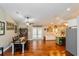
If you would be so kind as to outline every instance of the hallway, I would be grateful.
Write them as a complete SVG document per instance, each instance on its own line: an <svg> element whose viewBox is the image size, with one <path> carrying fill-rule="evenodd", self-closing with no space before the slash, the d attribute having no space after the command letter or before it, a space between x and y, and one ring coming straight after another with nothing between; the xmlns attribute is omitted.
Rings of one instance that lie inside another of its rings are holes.
<svg viewBox="0 0 79 59"><path fill-rule="evenodd" d="M14 56L70 56L72 54L75 56L79 55L79 50L78 52L79 44L78 45L79 37L79 27L78 29L79 25L79 7L78 9L79 4L71 3L66 3L68 4L62 3L44 3L46 4L42 3L19 3L21 4L15 3L10 4L8 3L4 3L0 4L0 49L1 49L0 53L2 53L3 56L3 53L2 52L4 52L4 56L12 56L13 53L14 55L14 46L16 43L23 46L19 47L23 50L21 51L16 51ZM26 48L24 52L24 46L27 45L28 44L29 46L27 51L27 49ZM27 41L29 41L29 44L27 43L26 45L26 40ZM44 38L45 42L41 40L43 40ZM66 45L64 46L59 46L61 45ZM13 44L11 47L10 44ZM17 48L19 48L18 46ZM71 53L68 53L69 52Z"/></svg>
<svg viewBox="0 0 79 59"><path fill-rule="evenodd" d="M29 48L27 51L26 49L24 54L20 53L20 51L15 52L15 55L13 56L65 56L66 55L65 51L65 47L64 46L60 46L56 45L55 41L48 41L44 42L40 40L41 41L30 41ZM12 56L11 52L11 48L5 52L4 55L7 56Z"/></svg>

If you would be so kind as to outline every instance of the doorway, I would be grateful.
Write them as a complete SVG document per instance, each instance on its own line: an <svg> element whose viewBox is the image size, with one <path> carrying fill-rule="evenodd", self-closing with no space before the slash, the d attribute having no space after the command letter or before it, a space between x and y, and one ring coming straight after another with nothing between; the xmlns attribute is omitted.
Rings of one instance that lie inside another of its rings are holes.
<svg viewBox="0 0 79 59"><path fill-rule="evenodd" d="M43 39L43 28L41 27L33 27L32 30L32 39L35 40L39 40Z"/></svg>

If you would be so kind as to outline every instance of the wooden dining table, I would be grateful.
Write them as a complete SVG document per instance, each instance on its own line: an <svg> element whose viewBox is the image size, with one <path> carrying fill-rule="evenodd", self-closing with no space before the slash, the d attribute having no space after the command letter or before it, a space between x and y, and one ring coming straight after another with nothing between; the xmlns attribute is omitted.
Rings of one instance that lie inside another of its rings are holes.
<svg viewBox="0 0 79 59"><path fill-rule="evenodd" d="M25 37L20 37L19 40L20 38L20 42L19 41L13 42L11 43L12 47L12 54L14 54L14 49L15 49L14 45L17 44L19 45L20 43L22 45L22 53L24 53L25 44L27 40L26 41Z"/></svg>

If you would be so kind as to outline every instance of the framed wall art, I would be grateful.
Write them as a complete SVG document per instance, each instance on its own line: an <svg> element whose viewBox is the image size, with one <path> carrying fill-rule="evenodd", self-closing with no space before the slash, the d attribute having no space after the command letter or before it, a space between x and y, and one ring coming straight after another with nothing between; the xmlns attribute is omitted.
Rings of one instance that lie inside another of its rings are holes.
<svg viewBox="0 0 79 59"><path fill-rule="evenodd" d="M5 33L5 23L0 21L0 35L4 35Z"/></svg>
<svg viewBox="0 0 79 59"><path fill-rule="evenodd" d="M15 33L17 33L17 25L15 25Z"/></svg>
<svg viewBox="0 0 79 59"><path fill-rule="evenodd" d="M12 23L6 21L6 29L9 30L14 30L15 29L15 25Z"/></svg>

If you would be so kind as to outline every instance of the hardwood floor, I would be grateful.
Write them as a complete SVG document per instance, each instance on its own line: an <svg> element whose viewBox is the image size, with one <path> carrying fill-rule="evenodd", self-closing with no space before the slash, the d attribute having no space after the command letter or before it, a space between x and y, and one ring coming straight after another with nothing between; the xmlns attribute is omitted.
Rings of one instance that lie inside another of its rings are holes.
<svg viewBox="0 0 79 59"><path fill-rule="evenodd" d="M40 41L36 40L34 41L30 41L29 48L27 51L26 49L24 54L23 54L19 51L15 52L15 55L13 56L66 56L66 54L65 47L63 46L56 45L56 42L54 41L44 41L46 42L39 40ZM4 54L4 56L12 56L11 52L11 48L7 50ZM68 52L68 54L69 54L69 53Z"/></svg>

